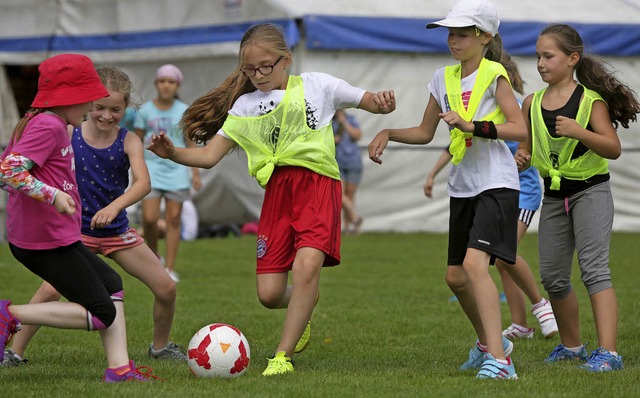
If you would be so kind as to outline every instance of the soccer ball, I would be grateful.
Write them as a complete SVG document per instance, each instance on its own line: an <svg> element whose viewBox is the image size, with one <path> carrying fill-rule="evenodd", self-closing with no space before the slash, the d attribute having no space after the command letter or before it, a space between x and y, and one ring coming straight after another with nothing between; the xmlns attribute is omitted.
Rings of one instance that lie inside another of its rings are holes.
<svg viewBox="0 0 640 398"><path fill-rule="evenodd" d="M233 326L221 323L214 323L201 328L192 338L188 347L188 364L192 372L196 377L205 378L219 377L224 378L233 378L244 374L250 362L250 349L247 339L240 330Z"/></svg>

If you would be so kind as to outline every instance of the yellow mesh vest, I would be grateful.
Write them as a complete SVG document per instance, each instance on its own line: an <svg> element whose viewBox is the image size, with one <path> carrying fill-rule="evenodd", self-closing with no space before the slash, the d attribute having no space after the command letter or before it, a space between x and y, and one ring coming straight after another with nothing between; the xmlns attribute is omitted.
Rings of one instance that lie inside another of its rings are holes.
<svg viewBox="0 0 640 398"><path fill-rule="evenodd" d="M503 66L499 63L483 58L480 63L477 74L467 108L465 108L462 100L461 85L461 65L449 66L445 67L445 85L450 108L458 113L465 121L469 122L473 120L481 99L488 88L497 76L503 76L509 81L506 71ZM474 134L463 132L457 128L453 128L450 132L451 143L449 149L454 164L459 164L466 152L467 140L471 140ZM504 123L505 118L499 106L494 111L487 115L481 115L474 120L492 121L497 124Z"/></svg>
<svg viewBox="0 0 640 398"><path fill-rule="evenodd" d="M303 82L300 76L290 76L282 102L270 113L255 117L236 117L229 114L222 128L227 135L245 150L248 158L248 168L250 175L254 176L263 189L267 184L276 166L298 166L307 168L319 174L335 179L340 180L339 168L335 156L335 145L331 123L317 130L313 130L307 126L306 106L304 96Z"/></svg>
<svg viewBox="0 0 640 398"><path fill-rule="evenodd" d="M535 93L532 100L530 111L532 134L532 154L531 165L537 168L542 177L551 177L550 189L559 190L562 177L572 180L585 180L595 175L608 173L608 161L590 150L578 158L570 159L579 140L566 137L559 137L555 138L550 135L543 119L541 103L546 88ZM599 94L585 87L575 120L583 129L589 124L593 101L604 101Z"/></svg>

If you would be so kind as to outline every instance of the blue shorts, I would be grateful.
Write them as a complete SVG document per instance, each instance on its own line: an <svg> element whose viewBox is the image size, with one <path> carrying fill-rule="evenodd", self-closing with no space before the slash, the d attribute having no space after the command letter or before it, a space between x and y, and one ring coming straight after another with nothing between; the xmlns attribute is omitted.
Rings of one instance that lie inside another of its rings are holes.
<svg viewBox="0 0 640 398"><path fill-rule="evenodd" d="M340 168L340 172L341 180L346 183L351 183L357 185L360 183L362 175L363 169L361 168Z"/></svg>

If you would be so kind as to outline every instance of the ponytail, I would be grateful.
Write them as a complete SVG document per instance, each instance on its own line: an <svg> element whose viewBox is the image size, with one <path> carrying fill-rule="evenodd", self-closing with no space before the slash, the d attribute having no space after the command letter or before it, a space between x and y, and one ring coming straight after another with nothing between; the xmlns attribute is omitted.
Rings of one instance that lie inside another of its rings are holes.
<svg viewBox="0 0 640 398"><path fill-rule="evenodd" d="M17 124L13 130L11 140L13 143L17 143L21 137L21 136L29 121L35 116L45 111L41 108L30 108L23 117Z"/></svg>

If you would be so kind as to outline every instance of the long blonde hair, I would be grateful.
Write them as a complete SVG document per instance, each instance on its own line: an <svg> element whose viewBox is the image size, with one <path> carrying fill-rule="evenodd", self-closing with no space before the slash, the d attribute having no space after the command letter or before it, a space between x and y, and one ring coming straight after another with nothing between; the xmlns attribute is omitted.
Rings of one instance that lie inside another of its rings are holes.
<svg viewBox="0 0 640 398"><path fill-rule="evenodd" d="M250 27L244 34L240 44L238 67L223 82L220 86L211 90L194 101L184 113L180 122L180 126L183 130L185 137L197 143L205 143L215 135L225 122L228 112L238 98L242 95L256 90L249 78L242 73L244 50L251 43L286 59L291 60L291 54L285 40L282 28L272 24L260 24Z"/></svg>

